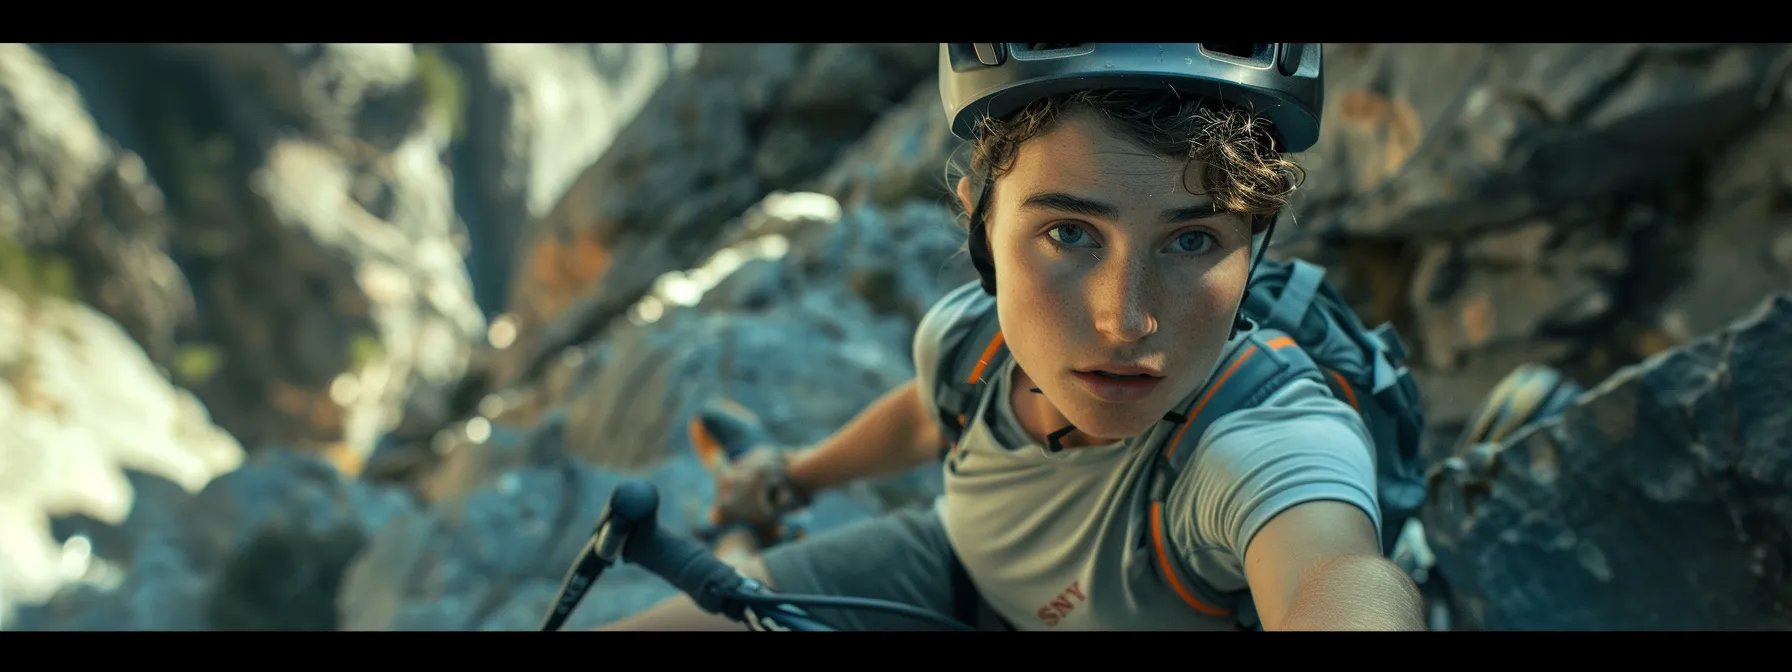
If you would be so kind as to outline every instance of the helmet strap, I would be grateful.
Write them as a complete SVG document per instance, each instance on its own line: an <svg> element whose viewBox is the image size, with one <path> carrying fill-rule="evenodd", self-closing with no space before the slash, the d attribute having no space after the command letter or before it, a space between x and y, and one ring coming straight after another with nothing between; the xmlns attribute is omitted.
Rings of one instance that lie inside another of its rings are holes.
<svg viewBox="0 0 1792 672"><path fill-rule="evenodd" d="M993 175L987 179L969 216L967 250L973 266L978 273L983 290L992 297L996 292L996 281L993 263L989 253L989 245L985 219L990 195L993 190Z"/></svg>
<svg viewBox="0 0 1792 672"><path fill-rule="evenodd" d="M1255 324L1243 314L1244 308L1249 299L1250 293L1250 283L1254 277L1257 269L1267 252L1279 214L1272 216L1265 230L1265 236L1259 250L1253 256L1251 265L1248 273L1246 286L1242 294L1240 303L1234 317L1232 328L1227 340L1232 341L1240 331L1249 331L1255 328Z"/></svg>

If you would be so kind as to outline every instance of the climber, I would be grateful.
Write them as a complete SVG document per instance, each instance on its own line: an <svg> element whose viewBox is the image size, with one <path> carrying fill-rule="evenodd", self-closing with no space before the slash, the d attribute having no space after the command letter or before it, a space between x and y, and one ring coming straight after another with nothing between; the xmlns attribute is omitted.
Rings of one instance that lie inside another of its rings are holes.
<svg viewBox="0 0 1792 672"><path fill-rule="evenodd" d="M913 604L996 630L1422 630L1424 623L1416 585L1387 556L1424 490L1416 444L1423 425L1402 344L1390 328L1364 329L1310 264L1265 260L1272 231L1304 173L1290 157L1317 142L1322 106L1322 59L1318 44L1216 44L970 43L940 45L939 85L952 132L969 144L969 167L953 186L966 216L967 251L981 278L949 293L928 311L913 337L916 378L891 390L830 438L801 450L760 445L728 467L718 494L718 519L765 530L828 489L941 461L945 491L933 506L893 513L774 546L742 570L780 591L879 598ZM602 629L739 629L680 596ZM842 629L920 629L928 626L896 615L817 609L815 615Z"/></svg>

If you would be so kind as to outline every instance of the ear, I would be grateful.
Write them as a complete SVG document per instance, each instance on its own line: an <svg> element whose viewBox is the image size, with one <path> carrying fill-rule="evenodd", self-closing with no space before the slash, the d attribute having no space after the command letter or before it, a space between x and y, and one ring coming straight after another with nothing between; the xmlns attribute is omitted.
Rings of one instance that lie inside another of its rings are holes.
<svg viewBox="0 0 1792 672"><path fill-rule="evenodd" d="M974 205L971 198L970 184L969 175L961 177L957 184L956 192L965 213L970 213Z"/></svg>

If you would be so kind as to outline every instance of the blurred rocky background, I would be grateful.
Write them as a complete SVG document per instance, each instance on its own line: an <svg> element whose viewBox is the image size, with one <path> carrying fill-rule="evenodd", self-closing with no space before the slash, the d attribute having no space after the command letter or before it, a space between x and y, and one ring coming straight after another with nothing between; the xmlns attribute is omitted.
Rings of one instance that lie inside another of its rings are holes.
<svg viewBox="0 0 1792 672"><path fill-rule="evenodd" d="M433 45L0 45L0 626L9 629L533 629L615 482L632 475L660 484L670 527L696 526L713 489L683 429L699 403L722 396L748 406L788 443L818 440L911 372L908 342L918 317L938 295L969 279L942 170L953 150L935 90L936 45ZM1792 216L1792 110L1782 89L1792 71L1792 49L1775 45L1338 45L1327 45L1328 102L1322 142L1302 158L1311 174L1275 253L1322 262L1368 323L1394 322L1413 348L1437 463L1421 579L1440 587L1437 626L1460 629L1787 628L1792 619ZM1558 365L1591 390L1566 414L1501 444L1450 454L1465 417L1500 377L1526 361ZM938 476L926 469L820 498L813 530L928 500ZM664 584L626 566L608 574L567 626L607 623L672 593Z"/></svg>

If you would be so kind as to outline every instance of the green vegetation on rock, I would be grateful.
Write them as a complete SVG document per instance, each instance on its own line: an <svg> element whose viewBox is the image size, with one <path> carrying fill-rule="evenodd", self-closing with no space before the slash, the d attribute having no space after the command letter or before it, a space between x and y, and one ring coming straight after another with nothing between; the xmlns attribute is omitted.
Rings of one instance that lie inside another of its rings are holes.
<svg viewBox="0 0 1792 672"><path fill-rule="evenodd" d="M216 346L203 343L190 343L181 345L174 356L173 373L177 381L185 385L203 384L222 367L224 352Z"/></svg>
<svg viewBox="0 0 1792 672"><path fill-rule="evenodd" d="M367 332L361 332L352 337L349 345L350 369L359 371L384 356L384 348L378 335Z"/></svg>
<svg viewBox="0 0 1792 672"><path fill-rule="evenodd" d="M0 239L0 286L5 286L18 294L27 301L34 301L40 298L52 298L75 301L77 294L77 284L73 265L71 261L61 256L41 251L32 250L14 241Z"/></svg>
<svg viewBox="0 0 1792 672"><path fill-rule="evenodd" d="M459 71L442 52L440 47L429 45L418 45L415 50L415 59L418 76L424 89L426 119L432 124L446 124L453 140L460 141L465 131L465 114L467 102L464 79Z"/></svg>

